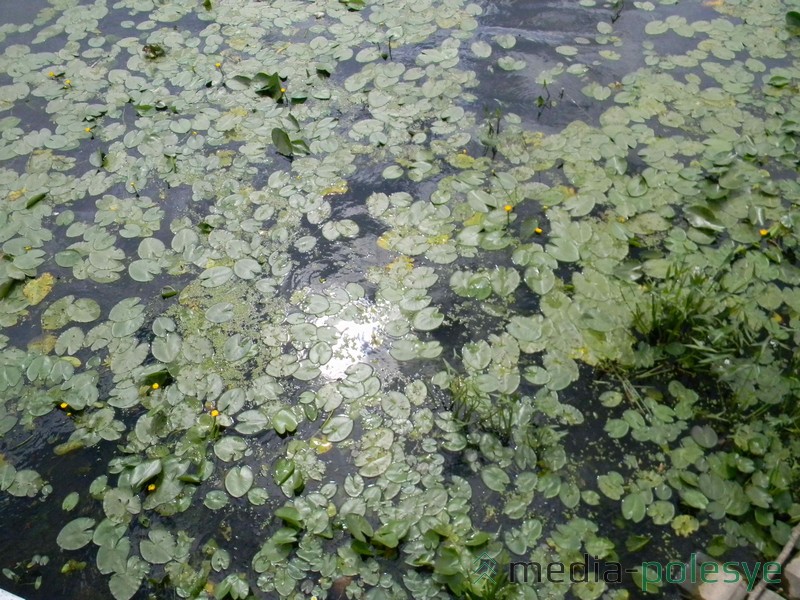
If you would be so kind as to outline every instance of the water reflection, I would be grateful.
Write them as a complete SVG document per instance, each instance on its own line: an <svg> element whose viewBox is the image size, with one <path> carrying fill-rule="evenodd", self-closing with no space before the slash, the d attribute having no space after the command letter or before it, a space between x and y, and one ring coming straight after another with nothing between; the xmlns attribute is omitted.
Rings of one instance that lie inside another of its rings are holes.
<svg viewBox="0 0 800 600"><path fill-rule="evenodd" d="M382 347L386 324L398 316L389 302L382 300L375 302L365 299L359 299L348 306L341 314L345 316L325 316L318 318L313 322L317 327L326 326L334 328L338 334L336 343L332 345L332 355L329 361L320 367L321 375L332 380L337 380L345 377L348 368L360 362L370 362L370 353Z"/></svg>

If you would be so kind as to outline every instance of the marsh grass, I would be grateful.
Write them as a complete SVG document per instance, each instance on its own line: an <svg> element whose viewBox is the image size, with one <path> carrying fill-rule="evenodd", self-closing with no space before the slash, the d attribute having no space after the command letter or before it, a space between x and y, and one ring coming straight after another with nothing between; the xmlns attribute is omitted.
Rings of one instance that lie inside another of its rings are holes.
<svg viewBox="0 0 800 600"><path fill-rule="evenodd" d="M473 381L456 373L448 364L447 369L450 375L450 382L449 389L451 402L449 407L455 419L465 428L474 428L494 434L505 444L510 441L514 419L514 409L515 397L507 395L491 395L479 390Z"/></svg>

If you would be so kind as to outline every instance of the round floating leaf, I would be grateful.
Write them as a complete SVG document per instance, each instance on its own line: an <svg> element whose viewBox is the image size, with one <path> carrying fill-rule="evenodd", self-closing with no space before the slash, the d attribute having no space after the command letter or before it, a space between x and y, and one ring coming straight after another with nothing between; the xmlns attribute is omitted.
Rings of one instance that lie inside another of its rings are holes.
<svg viewBox="0 0 800 600"><path fill-rule="evenodd" d="M611 437L616 439L624 437L628 433L630 426L627 422L621 419L609 419L606 423L604 429L609 435Z"/></svg>
<svg viewBox="0 0 800 600"><path fill-rule="evenodd" d="M405 420L409 418L411 405L407 397L403 393L392 391L388 391L381 401L381 406L385 413L394 419L399 420Z"/></svg>
<svg viewBox="0 0 800 600"><path fill-rule="evenodd" d="M618 500L622 497L624 480L620 473L613 471L605 475L598 476L598 486L603 494L614 500Z"/></svg>
<svg viewBox="0 0 800 600"><path fill-rule="evenodd" d="M248 466L244 465L245 466L235 467L229 471L225 478L225 488L231 496L238 498L243 496L251 489L254 479L253 471Z"/></svg>
<svg viewBox="0 0 800 600"><path fill-rule="evenodd" d="M403 168L397 165L393 165L384 169L382 174L385 179L397 179L403 175Z"/></svg>
<svg viewBox="0 0 800 600"><path fill-rule="evenodd" d="M222 266L217 266L205 270L199 277L202 286L212 288L222 285L229 281L233 275L233 271L230 267Z"/></svg>
<svg viewBox="0 0 800 600"><path fill-rule="evenodd" d="M141 540L139 548L142 558L146 561L152 564L165 564L174 558L175 546L175 541L171 533L165 530L153 530L148 533L148 540Z"/></svg>
<svg viewBox="0 0 800 600"><path fill-rule="evenodd" d="M255 278L261 271L261 265L256 260L249 258L244 258L237 261L234 265L233 271L239 278L247 280Z"/></svg>
<svg viewBox="0 0 800 600"><path fill-rule="evenodd" d="M298 425L297 419L291 410L285 408L280 410L273 416L272 425L276 432L282 435L288 432L294 432Z"/></svg>
<svg viewBox="0 0 800 600"><path fill-rule="evenodd" d="M148 282L153 280L154 276L159 274L161 270L158 261L142 259L134 261L130 264L128 269L131 279L140 282Z"/></svg>
<svg viewBox="0 0 800 600"><path fill-rule="evenodd" d="M55 277L49 273L44 273L39 277L26 283L23 289L23 294L31 305L39 304L51 291L55 282Z"/></svg>
<svg viewBox="0 0 800 600"><path fill-rule="evenodd" d="M479 58L486 58L490 56L492 52L491 46L487 43L483 41L477 41L471 44L471 49L474 55Z"/></svg>
<svg viewBox="0 0 800 600"><path fill-rule="evenodd" d="M711 427L706 425L707 426L694 426L691 431L691 437L701 447L710 449L716 446L718 442L718 436Z"/></svg>
<svg viewBox="0 0 800 600"><path fill-rule="evenodd" d="M521 59L516 59L510 56L504 56L498 59L497 63L500 68L506 71L516 71L524 69L526 66L526 62Z"/></svg>
<svg viewBox="0 0 800 600"><path fill-rule="evenodd" d="M435 307L427 307L416 313L413 318L412 324L415 329L422 331L428 331L436 329L442 324L444 317Z"/></svg>
<svg viewBox="0 0 800 600"><path fill-rule="evenodd" d="M182 340L180 335L176 333L169 333L164 337L158 337L153 341L151 350L154 357L158 360L164 363L170 363L176 359L180 352L182 344Z"/></svg>
<svg viewBox="0 0 800 600"><path fill-rule="evenodd" d="M42 489L44 482L41 477L36 471L29 469L22 469L17 472L13 482L8 488L8 492L12 495L19 497L34 497Z"/></svg>
<svg viewBox="0 0 800 600"><path fill-rule="evenodd" d="M501 47L505 49L510 49L515 46L517 41L515 36L511 34L501 34L494 37L494 41Z"/></svg>
<svg viewBox="0 0 800 600"><path fill-rule="evenodd" d="M708 499L701 491L694 489L682 490L680 494L683 501L688 505L694 508L702 510L708 506Z"/></svg>
<svg viewBox="0 0 800 600"><path fill-rule="evenodd" d="M235 460L240 460L244 455L247 449L247 443L243 438L236 436L226 436L217 441L214 447L214 452L219 459L228 462Z"/></svg>
<svg viewBox="0 0 800 600"><path fill-rule="evenodd" d="M213 323L219 324L227 322L233 318L233 311L234 307L233 304L226 302L220 302L210 307L206 312L206 319Z"/></svg>
<svg viewBox="0 0 800 600"><path fill-rule="evenodd" d="M60 547L66 550L76 550L81 548L91 541L93 534L92 529L96 522L93 518L81 517L68 523L62 528L57 537L57 542Z"/></svg>
<svg viewBox="0 0 800 600"><path fill-rule="evenodd" d="M520 277L516 269L499 267L498 269L492 272L491 279L492 287L496 295L503 297L507 296L514 292L520 283Z"/></svg>
<svg viewBox="0 0 800 600"><path fill-rule="evenodd" d="M70 511L74 509L77 505L79 501L80 497L78 492L72 492L63 499L62 505L62 509L66 511Z"/></svg>
<svg viewBox="0 0 800 600"><path fill-rule="evenodd" d="M646 506L645 497L642 492L633 492L623 498L621 506L623 516L627 519L637 523L641 521L645 516Z"/></svg>
<svg viewBox="0 0 800 600"><path fill-rule="evenodd" d="M204 505L211 510L217 510L228 504L228 495L224 492L220 490L212 490L207 493L204 501Z"/></svg>
<svg viewBox="0 0 800 600"><path fill-rule="evenodd" d="M334 443L343 441L349 436L353 429L354 424L351 418L345 415L336 415L330 419L323 429L323 433L327 436L328 441Z"/></svg>
<svg viewBox="0 0 800 600"><path fill-rule="evenodd" d="M99 305L95 300L88 298L83 298L77 300L67 308L67 312L71 320L82 323L87 323L95 320L101 315L101 309Z"/></svg>
<svg viewBox="0 0 800 600"><path fill-rule="evenodd" d="M671 521L675 513L675 508L672 503L662 500L657 500L650 505L647 510L647 513L652 519L655 525L665 525Z"/></svg>
<svg viewBox="0 0 800 600"><path fill-rule="evenodd" d="M506 488L510 483L510 478L507 473L495 465L491 465L481 470L481 477L485 485L492 490L499 492L504 492Z"/></svg>
<svg viewBox="0 0 800 600"><path fill-rule="evenodd" d="M136 593L140 587L142 578L146 571L146 564L137 557L131 557L126 564L126 571L121 573L115 573L109 581L109 588L115 600L130 600Z"/></svg>

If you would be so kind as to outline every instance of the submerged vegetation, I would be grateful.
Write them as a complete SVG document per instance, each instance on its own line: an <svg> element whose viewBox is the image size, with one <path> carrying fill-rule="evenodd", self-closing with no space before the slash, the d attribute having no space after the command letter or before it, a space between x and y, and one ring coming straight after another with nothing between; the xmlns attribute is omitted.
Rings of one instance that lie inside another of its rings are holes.
<svg viewBox="0 0 800 600"><path fill-rule="evenodd" d="M634 569L645 560L681 560L700 547L716 557L735 552L773 558L800 519L800 266L798 157L800 17L780 1L657 2L497 3L463 0L334 0L253 2L51 0L0 25L0 444L0 505L6 518L0 560L7 587L29 598L368 598L626 599L637 580L513 584L503 575L511 562L583 562L584 553Z"/></svg>

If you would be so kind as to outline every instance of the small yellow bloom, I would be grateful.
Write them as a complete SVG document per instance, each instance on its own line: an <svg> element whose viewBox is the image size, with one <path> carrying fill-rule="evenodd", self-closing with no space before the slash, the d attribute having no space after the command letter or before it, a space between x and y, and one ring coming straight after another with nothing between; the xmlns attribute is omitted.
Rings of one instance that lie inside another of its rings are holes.
<svg viewBox="0 0 800 600"><path fill-rule="evenodd" d="M215 67L218 68L222 67L220 62L216 62L218 63L215 63Z"/></svg>
<svg viewBox="0 0 800 600"><path fill-rule="evenodd" d="M198 135L198 132L196 131L192 131L192 135Z"/></svg>
<svg viewBox="0 0 800 600"><path fill-rule="evenodd" d="M769 230L767 229L760 229L759 232L761 236L766 236L769 234Z"/></svg>
<svg viewBox="0 0 800 600"><path fill-rule="evenodd" d="M215 418L219 416L220 413L219 412L217 409L213 409L210 413L211 416Z"/></svg>
<svg viewBox="0 0 800 600"><path fill-rule="evenodd" d="M154 390L156 390L160 388L160 385L157 383L153 383L151 387Z"/></svg>
<svg viewBox="0 0 800 600"><path fill-rule="evenodd" d="M71 85L71 81L70 79L66 79L64 82L65 87L66 86L70 86Z"/></svg>
<svg viewBox="0 0 800 600"><path fill-rule="evenodd" d="M92 128L90 127L86 127L84 130L85 132L90 133L92 130Z"/></svg>
<svg viewBox="0 0 800 600"><path fill-rule="evenodd" d="M51 70L48 74L49 77L51 78L55 78L56 76L56 74L52 71Z"/></svg>
<svg viewBox="0 0 800 600"><path fill-rule="evenodd" d="M537 234L541 234L543 230L539 227L536 227L534 230L535 233Z"/></svg>
<svg viewBox="0 0 800 600"><path fill-rule="evenodd" d="M68 403L64 402L63 402L59 404L59 406L61 409L65 409L69 408L69 407Z"/></svg>
<svg viewBox="0 0 800 600"><path fill-rule="evenodd" d="M281 86L280 91L281 93L285 93L287 91L286 88L282 87Z"/></svg>
<svg viewBox="0 0 800 600"><path fill-rule="evenodd" d="M506 204L504 207L505 212L510 212L513 210L513 206L509 204Z"/></svg>
<svg viewBox="0 0 800 600"><path fill-rule="evenodd" d="M155 491L157 486L154 484L149 484L147 487L147 491L150 492L151 492Z"/></svg>
<svg viewBox="0 0 800 600"><path fill-rule="evenodd" d="M772 317L771 317L774 322L777 323L782 323L783 319L781 315L777 313L774 313Z"/></svg>

